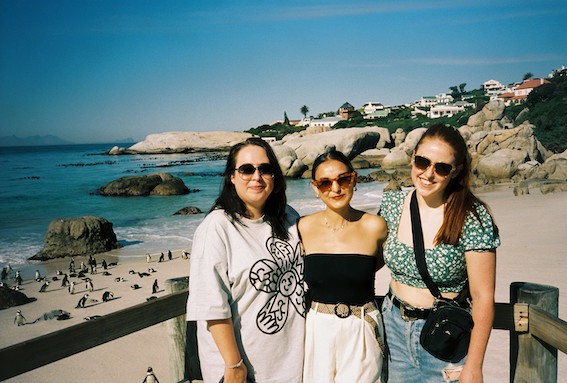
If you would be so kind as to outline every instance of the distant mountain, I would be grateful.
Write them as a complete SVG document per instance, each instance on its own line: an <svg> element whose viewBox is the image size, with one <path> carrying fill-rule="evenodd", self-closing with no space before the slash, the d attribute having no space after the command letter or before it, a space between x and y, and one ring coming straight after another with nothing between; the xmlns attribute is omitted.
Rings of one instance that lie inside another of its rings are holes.
<svg viewBox="0 0 567 383"><path fill-rule="evenodd" d="M43 136L37 135L25 137L23 138L13 135L11 136L4 136L0 137L0 146L32 146L55 145L63 145L72 144L74 143L62 139L56 136L50 135L45 135Z"/></svg>

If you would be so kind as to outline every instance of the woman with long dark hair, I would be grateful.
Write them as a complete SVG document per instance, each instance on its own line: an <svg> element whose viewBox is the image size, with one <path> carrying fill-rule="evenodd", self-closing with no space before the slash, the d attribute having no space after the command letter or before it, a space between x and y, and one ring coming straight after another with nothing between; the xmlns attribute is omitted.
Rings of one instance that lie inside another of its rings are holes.
<svg viewBox="0 0 567 383"><path fill-rule="evenodd" d="M228 155L221 191L211 210L195 232L191 257L190 282L187 319L198 321L198 347L204 382L217 383L222 378L225 383L260 382L300 382L302 373L305 306L303 284L303 262L296 226L298 214L287 205L285 180L273 150L268 143L259 138L251 138L232 147Z"/></svg>

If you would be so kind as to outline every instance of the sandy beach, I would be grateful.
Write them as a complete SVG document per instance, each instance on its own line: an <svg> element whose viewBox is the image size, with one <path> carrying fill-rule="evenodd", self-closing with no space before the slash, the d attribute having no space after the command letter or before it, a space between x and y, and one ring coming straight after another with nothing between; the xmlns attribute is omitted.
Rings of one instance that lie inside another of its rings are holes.
<svg viewBox="0 0 567 383"><path fill-rule="evenodd" d="M153 254L149 264L144 253L137 257L116 257L116 253L101 254L95 257L99 263L105 258L108 263L119 262L107 270L110 275L104 275L100 266L95 274L85 274L93 280L94 291L88 291L85 281L76 284L75 293L71 295L66 287L61 287L61 280L51 282L45 293L38 293L42 283L29 278L29 267L21 291L29 297L36 297L37 301L21 306L0 310L0 324L3 330L0 339L0 348L83 322L87 316L102 315L143 302L150 296L164 296L166 279L189 275L189 260L181 258L181 249L174 249L172 261L167 259L167 249L163 249L166 254L164 262L158 262L159 254ZM500 186L491 191L485 191L476 193L490 205L500 230L502 245L498 250L496 302L509 302L509 283L520 281L551 285L560 288L559 316L566 319L567 305L564 297L567 292L567 281L564 276L567 264L564 247L566 243L564 224L567 220L567 193L541 195L538 189L532 189L529 195L514 196L511 187ZM148 365L152 367L160 382L173 382L169 368L168 341L165 322L152 327L10 379L7 382L127 382L143 382ZM485 362L485 382L507 382L509 378L509 337L506 331L495 330L492 334ZM13 322L18 308L29 322L54 309L62 309L72 314L69 320L41 320L33 324L17 326ZM45 262L40 269L52 280L57 270L68 271L69 259ZM376 292L381 295L386 294L390 271L383 269L377 273ZM567 357L559 353L559 382L567 382ZM88 301L86 308L74 308L85 293L97 301ZM111 290L115 299L102 303L102 293ZM159 291L153 295L151 286L157 278ZM87 258L75 258L77 269L82 261L86 262ZM149 273L141 278L137 272ZM131 288L135 284L140 285L138 289ZM80 278L70 278L77 283Z"/></svg>

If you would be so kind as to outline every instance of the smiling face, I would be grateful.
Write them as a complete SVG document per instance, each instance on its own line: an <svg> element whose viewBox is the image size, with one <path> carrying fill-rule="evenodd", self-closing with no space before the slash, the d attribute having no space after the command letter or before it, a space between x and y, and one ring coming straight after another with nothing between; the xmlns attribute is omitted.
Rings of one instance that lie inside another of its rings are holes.
<svg viewBox="0 0 567 383"><path fill-rule="evenodd" d="M254 219L260 218L263 214L265 204L268 198L274 189L274 182L272 177L266 174L262 176L256 168L254 174L246 176L241 174L235 169L230 177L238 196L245 204L249 218ZM249 145L242 148L237 154L235 167L236 169L245 164L250 164L257 168L263 164L271 164L265 150L261 146Z"/></svg>
<svg viewBox="0 0 567 383"><path fill-rule="evenodd" d="M444 193L451 180L458 175L461 166L457 166L454 152L451 146L442 140L435 138L428 138L421 142L414 153L414 156L421 156L430 160L432 164L425 170L421 169L412 162L411 177L416 190L423 198L436 202L442 202L444 199ZM435 170L434 163L442 163L452 165L455 169L445 176L439 175Z"/></svg>
<svg viewBox="0 0 567 383"><path fill-rule="evenodd" d="M344 207L348 206L353 196L353 190L356 183L356 174L352 175L350 184L346 182L349 174L351 174L351 170L345 164L340 161L331 159L323 162L317 167L315 174L315 178L312 186L315 192L328 207L334 210L338 210ZM331 181L331 188L326 188L322 181ZM317 188L317 184L322 185Z"/></svg>

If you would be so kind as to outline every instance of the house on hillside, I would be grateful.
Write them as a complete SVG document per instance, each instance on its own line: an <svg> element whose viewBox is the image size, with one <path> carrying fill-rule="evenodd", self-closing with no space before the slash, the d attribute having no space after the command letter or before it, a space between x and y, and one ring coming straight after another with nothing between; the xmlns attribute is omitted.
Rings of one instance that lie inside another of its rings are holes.
<svg viewBox="0 0 567 383"><path fill-rule="evenodd" d="M484 94L490 98L490 100L499 99L505 99L509 97L509 93L513 93L515 87L519 85L514 83L506 86L502 84L496 80L489 80L483 83ZM507 96L501 97L503 95Z"/></svg>
<svg viewBox="0 0 567 383"><path fill-rule="evenodd" d="M362 110L363 108L363 114L365 119L373 119L382 117L386 117L390 112L390 108L386 108L381 103L373 102L368 102L363 105Z"/></svg>
<svg viewBox="0 0 567 383"><path fill-rule="evenodd" d="M351 113L354 112L355 108L350 103L346 102L339 108L338 114L344 119L348 119Z"/></svg>
<svg viewBox="0 0 567 383"><path fill-rule="evenodd" d="M455 114L461 112L465 110L464 106L452 104L453 105L436 105L430 108L429 112L427 113L427 117L432 119L436 118L445 117L451 117Z"/></svg>
<svg viewBox="0 0 567 383"><path fill-rule="evenodd" d="M326 117L318 119L312 119L309 124L309 127L317 127L330 128L332 127L340 121L344 120L346 119L341 116L333 116L329 117Z"/></svg>
<svg viewBox="0 0 567 383"><path fill-rule="evenodd" d="M437 98L434 96L424 96L417 100L416 105L418 107L424 107L426 108L431 107L437 104Z"/></svg>
<svg viewBox="0 0 567 383"><path fill-rule="evenodd" d="M540 78L536 79L532 79L524 81L523 83L514 88L512 92L507 92L497 97L505 101L505 105L518 104L525 102L529 94L534 89L546 83L549 83L549 81L545 79Z"/></svg>

